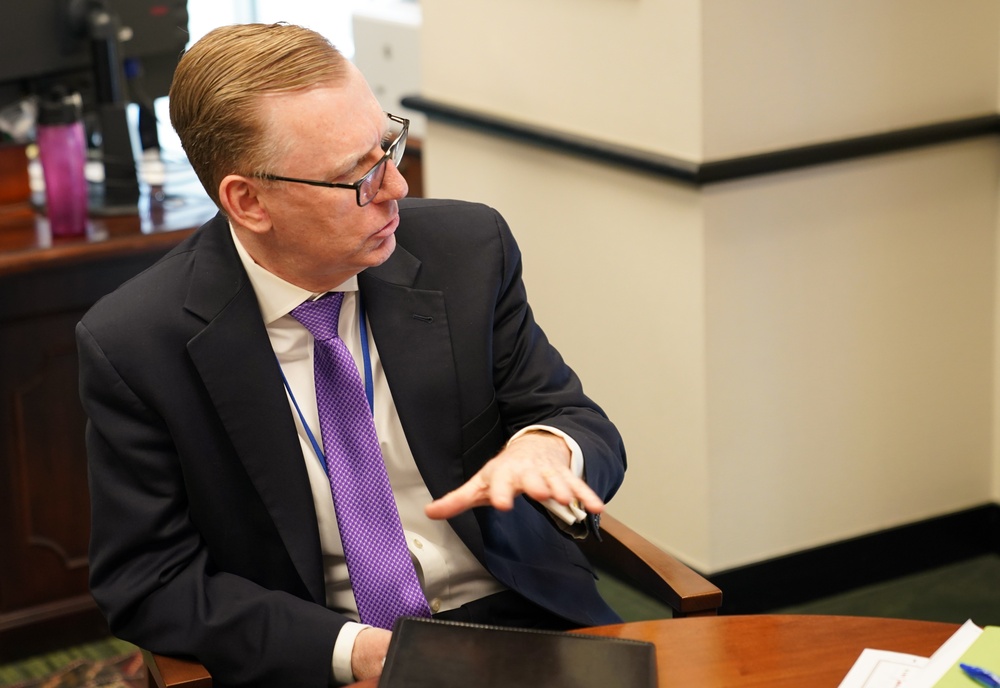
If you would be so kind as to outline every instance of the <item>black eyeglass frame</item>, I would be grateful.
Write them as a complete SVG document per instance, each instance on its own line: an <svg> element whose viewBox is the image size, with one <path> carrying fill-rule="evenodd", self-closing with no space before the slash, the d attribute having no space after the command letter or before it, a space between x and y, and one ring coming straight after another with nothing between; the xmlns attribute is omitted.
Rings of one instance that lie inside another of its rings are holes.
<svg viewBox="0 0 1000 688"><path fill-rule="evenodd" d="M361 190L364 184L373 177L381 167L391 160L396 164L401 160L405 148L410 120L386 112L387 119L403 126L401 131L387 147L383 156L369 171L358 180L352 183L340 183L280 176L267 173L261 173L253 176L267 180L297 183L327 188L337 188L354 189L356 196L356 201L359 207L364 207L374 200L384 183L384 172L378 186L367 200L362 203Z"/></svg>

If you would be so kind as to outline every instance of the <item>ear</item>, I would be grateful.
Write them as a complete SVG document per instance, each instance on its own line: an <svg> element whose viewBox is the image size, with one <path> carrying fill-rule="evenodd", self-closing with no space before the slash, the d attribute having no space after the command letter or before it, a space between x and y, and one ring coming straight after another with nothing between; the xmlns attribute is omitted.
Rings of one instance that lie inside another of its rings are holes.
<svg viewBox="0 0 1000 688"><path fill-rule="evenodd" d="M220 183L219 192L220 202L226 214L233 222L246 228L256 233L264 233L271 228L270 216L260 195L259 181L239 175L227 175Z"/></svg>

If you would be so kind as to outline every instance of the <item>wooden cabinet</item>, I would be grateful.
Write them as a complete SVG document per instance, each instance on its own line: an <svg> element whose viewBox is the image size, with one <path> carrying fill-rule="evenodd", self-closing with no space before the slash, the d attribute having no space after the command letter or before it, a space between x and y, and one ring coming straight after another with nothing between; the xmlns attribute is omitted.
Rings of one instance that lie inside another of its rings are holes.
<svg viewBox="0 0 1000 688"><path fill-rule="evenodd" d="M50 241L45 224L28 203L0 206L0 663L108 634L108 630L88 591L89 500L84 434L85 420L78 394L78 370L74 330L83 313L102 296L149 265L216 211L205 195L185 199L171 198L168 204L143 202L143 214L94 220L87 238Z"/></svg>

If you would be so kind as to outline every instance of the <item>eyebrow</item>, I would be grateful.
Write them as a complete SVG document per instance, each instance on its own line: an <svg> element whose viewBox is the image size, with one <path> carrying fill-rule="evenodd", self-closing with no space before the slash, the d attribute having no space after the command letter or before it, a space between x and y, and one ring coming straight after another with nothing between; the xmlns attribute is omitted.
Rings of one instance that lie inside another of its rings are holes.
<svg viewBox="0 0 1000 688"><path fill-rule="evenodd" d="M359 156L347 158L344 163L335 169L344 171L331 178L336 179L340 179L350 172L359 169L370 156L373 150L378 149L380 159L384 152L381 148L382 142L387 133L391 132L391 124L387 116L375 146Z"/></svg>
<svg viewBox="0 0 1000 688"><path fill-rule="evenodd" d="M359 167L363 158L352 157L347 159L339 165L334 168L330 176L330 180L337 180L342 178Z"/></svg>

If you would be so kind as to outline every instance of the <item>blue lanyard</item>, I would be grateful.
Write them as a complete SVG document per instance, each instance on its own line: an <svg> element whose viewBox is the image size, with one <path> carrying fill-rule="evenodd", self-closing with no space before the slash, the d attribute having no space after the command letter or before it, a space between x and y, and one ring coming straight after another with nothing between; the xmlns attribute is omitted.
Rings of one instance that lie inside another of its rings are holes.
<svg viewBox="0 0 1000 688"><path fill-rule="evenodd" d="M360 330L366 395L370 410L374 417L373 384L372 366L368 341L366 320L360 290L357 295L360 325ZM307 422L281 366L279 360L279 369L281 373L284 385L306 433L322 466L326 471L325 455L314 434Z"/></svg>
<svg viewBox="0 0 1000 688"><path fill-rule="evenodd" d="M371 361L369 349L368 335L365 312L360 290L357 294L360 327L360 331L363 360L365 390L370 410L374 416L373 384L373 378Z"/></svg>

